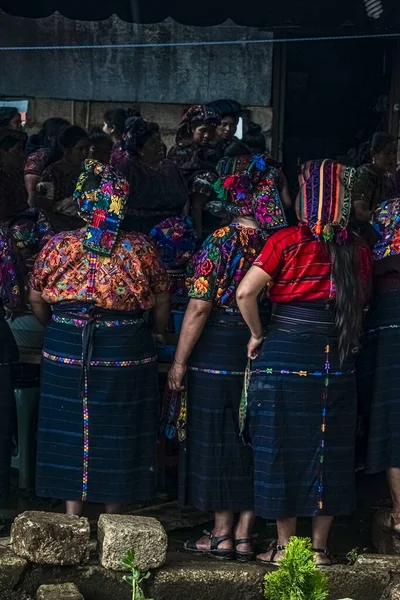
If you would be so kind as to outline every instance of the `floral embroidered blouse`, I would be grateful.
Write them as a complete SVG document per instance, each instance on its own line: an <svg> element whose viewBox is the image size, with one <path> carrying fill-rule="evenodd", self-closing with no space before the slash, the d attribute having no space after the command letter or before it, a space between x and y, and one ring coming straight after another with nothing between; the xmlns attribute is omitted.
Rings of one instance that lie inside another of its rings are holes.
<svg viewBox="0 0 400 600"><path fill-rule="evenodd" d="M23 273L21 264L19 260L17 250L11 234L6 225L2 224L0 227L0 301L11 308L16 308L20 306L21 302L21 290Z"/></svg>
<svg viewBox="0 0 400 600"><path fill-rule="evenodd" d="M37 259L30 280L30 287L42 293L42 297L49 303L55 303L63 301L85 301L92 300L97 306L111 310L131 311L151 309L155 303L154 296L168 290L168 278L164 266L160 263L154 245L144 236L134 232L121 232L111 256L107 257L89 253L83 246L87 230L83 229L73 232L63 232L53 237L42 250ZM92 266L94 273L94 294L88 298L88 288Z"/></svg>
<svg viewBox="0 0 400 600"><path fill-rule="evenodd" d="M243 278L265 244L265 237L261 230L249 228L237 223L233 223L228 226L219 229L209 236L194 256L189 264L186 284L188 288L188 294L190 298L208 301L213 303L214 308L230 308L237 309L236 298L236 291Z"/></svg>
<svg viewBox="0 0 400 600"><path fill-rule="evenodd" d="M40 177L44 171L47 162L51 153L51 148L41 148L29 154L26 159L24 169L24 175L35 175Z"/></svg>

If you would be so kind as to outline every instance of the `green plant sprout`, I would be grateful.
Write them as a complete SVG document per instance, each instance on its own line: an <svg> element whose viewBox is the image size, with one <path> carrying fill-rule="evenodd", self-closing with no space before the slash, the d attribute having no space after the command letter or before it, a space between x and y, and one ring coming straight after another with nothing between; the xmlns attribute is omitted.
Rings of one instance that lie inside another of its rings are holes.
<svg viewBox="0 0 400 600"><path fill-rule="evenodd" d="M360 548L356 547L357 548L354 548L346 554L346 558L348 562L349 565L354 565L356 562L361 553L361 552Z"/></svg>
<svg viewBox="0 0 400 600"><path fill-rule="evenodd" d="M150 577L150 572L146 572L145 574L142 574L136 565L135 557L135 553L134 549L130 549L127 553L122 560L121 565L123 568L128 570L132 573L130 575L126 575L122 578L132 587L132 600L153 600L151 599L146 599L141 587L142 582Z"/></svg>
<svg viewBox="0 0 400 600"><path fill-rule="evenodd" d="M328 579L318 568L315 562L310 538L304 538L292 537L289 542L286 549L285 557L280 561L278 570L265 575L264 582L264 595L267 600L325 600L328 595Z"/></svg>

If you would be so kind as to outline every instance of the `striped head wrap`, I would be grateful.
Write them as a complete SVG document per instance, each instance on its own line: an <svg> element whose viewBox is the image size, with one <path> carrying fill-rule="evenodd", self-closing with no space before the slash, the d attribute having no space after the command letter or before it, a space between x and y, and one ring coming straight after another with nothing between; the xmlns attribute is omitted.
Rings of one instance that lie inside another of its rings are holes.
<svg viewBox="0 0 400 600"><path fill-rule="evenodd" d="M300 187L296 202L296 212L299 220L310 228L315 237L328 241L335 239L339 244L347 238L346 229L349 221L351 205L351 190L354 182L355 170L351 167L343 165L333 160L326 159L309 161L302 165L299 180Z"/></svg>

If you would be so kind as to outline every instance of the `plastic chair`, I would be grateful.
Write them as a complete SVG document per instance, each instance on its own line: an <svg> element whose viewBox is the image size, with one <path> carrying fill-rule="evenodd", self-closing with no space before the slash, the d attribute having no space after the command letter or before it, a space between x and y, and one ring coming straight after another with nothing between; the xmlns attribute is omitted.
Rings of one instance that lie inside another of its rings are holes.
<svg viewBox="0 0 400 600"><path fill-rule="evenodd" d="M17 429L18 433L17 454L13 456L11 466L19 471L19 489L33 489L35 484L36 439L37 419L40 391L38 387L31 388L20 388L15 390L15 396L17 416Z"/></svg>

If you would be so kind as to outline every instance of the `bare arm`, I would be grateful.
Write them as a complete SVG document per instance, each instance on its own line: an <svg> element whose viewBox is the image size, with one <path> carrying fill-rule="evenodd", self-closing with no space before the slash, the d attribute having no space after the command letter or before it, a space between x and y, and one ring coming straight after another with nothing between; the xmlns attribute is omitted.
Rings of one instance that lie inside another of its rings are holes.
<svg viewBox="0 0 400 600"><path fill-rule="evenodd" d="M36 198L37 190L36 192L37 185L40 181L40 177L36 175L32 174L28 174L24 176L25 187L27 191L28 195L28 204L32 207L36 207Z"/></svg>
<svg viewBox="0 0 400 600"><path fill-rule="evenodd" d="M191 299L188 305L185 315L173 364L168 375L168 381L170 389L174 391L182 391L182 380L186 371L187 362L193 349L199 338L203 330L212 308L212 303L204 300Z"/></svg>
<svg viewBox="0 0 400 600"><path fill-rule="evenodd" d="M257 299L260 293L273 279L259 267L253 265L250 269L239 286L236 294L236 298L239 309L243 317L251 332L251 337L248 346L248 357L254 359L257 355L258 351L263 339L263 329L258 310Z"/></svg>
<svg viewBox="0 0 400 600"><path fill-rule="evenodd" d="M41 293L30 288L29 297L29 302L31 306L33 313L36 318L43 326L47 326L51 318L51 310L50 306L42 297Z"/></svg>

